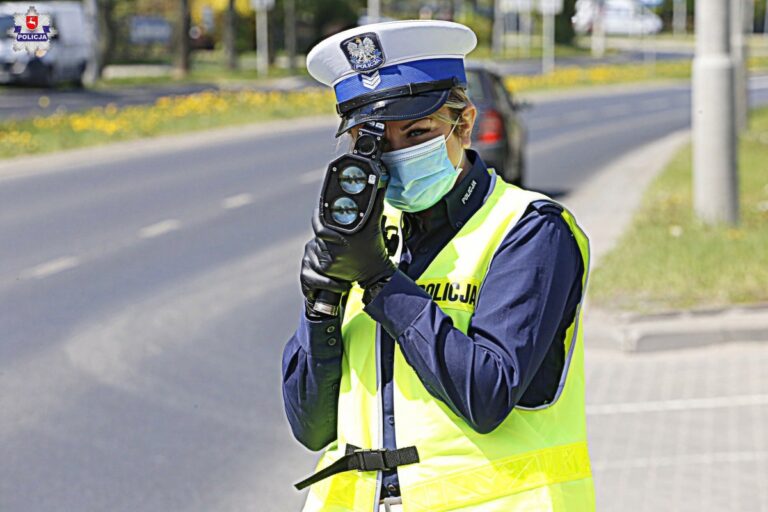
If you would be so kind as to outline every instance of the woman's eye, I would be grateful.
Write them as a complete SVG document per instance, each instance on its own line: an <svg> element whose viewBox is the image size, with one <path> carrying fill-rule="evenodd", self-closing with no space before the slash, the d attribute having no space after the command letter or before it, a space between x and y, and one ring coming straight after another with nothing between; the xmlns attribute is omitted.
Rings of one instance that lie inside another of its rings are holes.
<svg viewBox="0 0 768 512"><path fill-rule="evenodd" d="M425 132L426 134L428 130L420 129L416 129L409 131L407 136L410 137L417 137L424 134Z"/></svg>

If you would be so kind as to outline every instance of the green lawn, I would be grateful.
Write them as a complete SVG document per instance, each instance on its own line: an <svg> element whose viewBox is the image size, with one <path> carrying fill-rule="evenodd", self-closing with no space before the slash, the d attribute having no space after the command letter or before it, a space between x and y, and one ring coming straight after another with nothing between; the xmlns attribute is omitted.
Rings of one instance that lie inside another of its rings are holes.
<svg viewBox="0 0 768 512"><path fill-rule="evenodd" d="M737 228L705 226L696 219L692 210L692 180L691 147L683 149L645 193L642 205L628 231L592 274L590 295L594 304L607 309L655 312L669 309L711 307L768 301L768 109L753 111L750 130L743 135L740 147L740 189L741 223Z"/></svg>
<svg viewBox="0 0 768 512"><path fill-rule="evenodd" d="M108 143L116 141L210 129L212 128L280 119L333 114L333 98L330 90L312 89L288 93L253 91L209 91L183 96L159 98L154 104L119 107L113 104L72 113L58 112L49 116L17 121L0 122L0 158Z"/></svg>

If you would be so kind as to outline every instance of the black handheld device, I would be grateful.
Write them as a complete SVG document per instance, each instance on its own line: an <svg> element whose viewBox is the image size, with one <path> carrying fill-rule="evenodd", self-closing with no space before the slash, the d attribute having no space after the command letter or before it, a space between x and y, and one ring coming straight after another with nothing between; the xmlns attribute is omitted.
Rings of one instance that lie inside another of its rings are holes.
<svg viewBox="0 0 768 512"><path fill-rule="evenodd" d="M364 124L360 129L352 151L337 158L329 164L321 190L319 207L320 219L325 226L344 234L352 234L360 230L368 221L378 194L383 192L388 179L388 174L380 159L385 140L384 136L385 124L373 121ZM341 298L338 294L322 289L318 294L313 306L315 312L337 316Z"/></svg>

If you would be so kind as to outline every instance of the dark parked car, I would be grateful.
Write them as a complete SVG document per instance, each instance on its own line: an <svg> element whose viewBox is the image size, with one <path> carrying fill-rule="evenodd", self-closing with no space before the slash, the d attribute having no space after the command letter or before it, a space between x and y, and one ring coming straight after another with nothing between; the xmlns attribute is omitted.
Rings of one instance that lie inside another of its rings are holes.
<svg viewBox="0 0 768 512"><path fill-rule="evenodd" d="M472 147L477 150L488 166L494 168L505 181L519 186L523 185L525 170L525 160L524 151L526 139L526 132L518 115L519 111L527 105L515 102L503 84L503 78L487 67L477 63L467 63L466 67L469 96L478 109L478 114L472 138Z"/></svg>

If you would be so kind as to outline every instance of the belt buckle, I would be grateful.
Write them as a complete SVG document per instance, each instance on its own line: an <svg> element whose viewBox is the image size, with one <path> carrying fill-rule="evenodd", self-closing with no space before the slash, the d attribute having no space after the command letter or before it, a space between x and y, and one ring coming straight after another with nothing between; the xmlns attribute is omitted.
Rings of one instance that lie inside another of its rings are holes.
<svg viewBox="0 0 768 512"><path fill-rule="evenodd" d="M353 452L358 460L359 466L358 471L375 471L386 470L388 468L384 460L384 453L387 449L368 449L370 450L360 449Z"/></svg>

